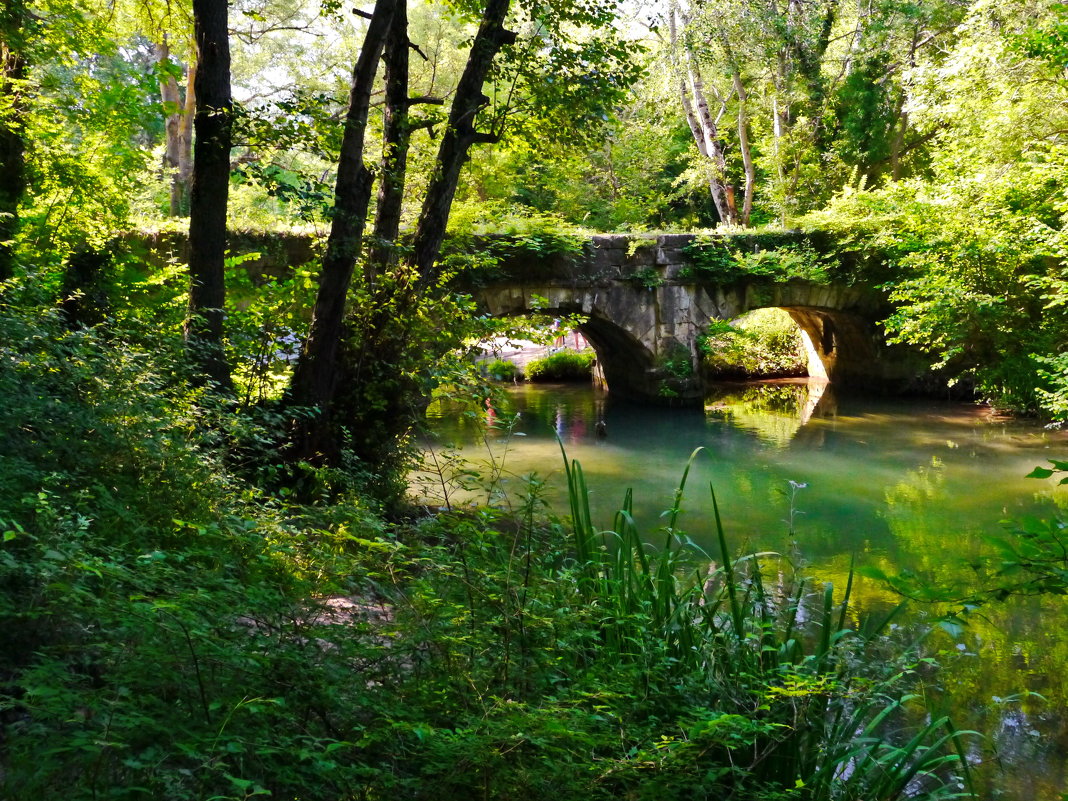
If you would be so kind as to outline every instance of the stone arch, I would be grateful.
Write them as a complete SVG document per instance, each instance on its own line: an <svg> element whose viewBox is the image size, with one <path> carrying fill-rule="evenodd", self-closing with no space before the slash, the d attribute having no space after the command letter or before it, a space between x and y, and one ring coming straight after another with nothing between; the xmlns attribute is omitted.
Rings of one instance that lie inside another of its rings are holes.
<svg viewBox="0 0 1068 801"><path fill-rule="evenodd" d="M705 389L697 361L696 340L711 320L731 320L755 308L783 308L799 326L807 345L810 374L844 386L869 387L891 380L902 368L896 353L889 353L872 321L880 316L879 297L869 289L852 285L828 285L796 280L782 283L737 283L721 286L666 280L654 285L599 275L582 281L577 278L557 282L500 284L480 288L473 294L492 316L538 312L582 315L588 320L581 329L595 349L609 390L618 395L648 402L686 405L701 403Z"/></svg>
<svg viewBox="0 0 1068 801"><path fill-rule="evenodd" d="M870 325L857 315L849 312L820 308L783 306L801 330L808 357L809 376L835 382L847 381L871 374L877 357Z"/></svg>
<svg viewBox="0 0 1068 801"><path fill-rule="evenodd" d="M598 314L590 314L578 328L596 352L600 372L609 391L618 396L646 398L649 393L646 387L655 368L655 357L648 347L630 332L612 321Z"/></svg>
<svg viewBox="0 0 1068 801"><path fill-rule="evenodd" d="M553 316L582 315L587 320L577 327L596 353L599 371L608 389L617 396L645 399L656 394L654 372L656 356L646 343L631 330L634 326L633 320L617 321L617 316L601 308L600 293L583 290L570 290L559 287L547 287L539 291L491 288L481 291L479 299L488 312L495 316L523 316L535 313Z"/></svg>

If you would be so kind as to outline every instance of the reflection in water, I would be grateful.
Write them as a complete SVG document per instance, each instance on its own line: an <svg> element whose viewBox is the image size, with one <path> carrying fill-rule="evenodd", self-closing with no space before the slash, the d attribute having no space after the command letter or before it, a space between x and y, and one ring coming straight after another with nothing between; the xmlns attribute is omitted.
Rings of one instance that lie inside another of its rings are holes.
<svg viewBox="0 0 1068 801"><path fill-rule="evenodd" d="M726 387L711 396L705 410L652 409L619 404L587 387L518 386L497 403L468 416L455 408L432 407L439 470L433 477L429 502L500 501L524 492L524 475L537 474L555 510L567 509L559 441L585 468L594 520L608 527L627 487L633 487L639 528L653 535L664 523L660 512L668 507L686 460L697 446L705 449L691 471L681 522L697 544L715 552L708 486L714 486L729 539L738 550L778 551L804 573L843 587L852 561L893 574L907 569L943 583L966 586L974 574L967 565L985 552L985 536L1000 532L1002 520L1030 514L1047 515L1068 503L1068 492L1026 477L1033 467L1068 452L1068 435L993 417L972 406L835 397L826 385L801 381ZM936 610L914 608L912 622L932 629L929 648L942 650L940 684L926 689L931 698L945 698L958 724L991 734L983 749L984 797L1053 801L1068 789L1068 714L1065 710L1068 699L1068 609L1060 598L1037 598L990 606L973 619L959 642L930 624ZM867 610L888 609L900 600L878 581L858 580L853 594ZM448 440L459 446L453 455L479 464L483 477L478 485L462 488L441 479L461 472L439 446Z"/></svg>
<svg viewBox="0 0 1068 801"><path fill-rule="evenodd" d="M707 416L728 421L735 427L752 432L768 444L780 447L786 447L804 426L815 417L832 417L838 408L833 391L827 381L819 379L786 379L746 385L723 385L712 392L704 403Z"/></svg>

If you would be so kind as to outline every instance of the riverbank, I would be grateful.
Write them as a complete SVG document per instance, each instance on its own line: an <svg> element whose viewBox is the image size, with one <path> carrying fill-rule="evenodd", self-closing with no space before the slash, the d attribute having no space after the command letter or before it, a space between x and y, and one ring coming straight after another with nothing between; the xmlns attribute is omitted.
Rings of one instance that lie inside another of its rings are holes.
<svg viewBox="0 0 1068 801"><path fill-rule="evenodd" d="M705 448L692 467L680 526L706 553L719 553L708 486L713 486L731 543L743 550L780 554L774 561L786 575L802 575L844 586L852 563L892 574L913 572L934 586L965 588L975 580L975 561L996 554L989 538L1006 537L1004 520L1055 517L1068 501L1053 479L1027 479L1033 468L1068 450L1067 435L1029 422L1001 417L975 404L837 396L823 384L791 379L723 386L705 410L667 410L621 404L587 386L516 387L495 407L497 426L486 439L452 424L458 415L444 410L432 421L442 440L460 446L450 457L464 459L488 479L452 488L451 503L473 499L507 508L528 491L527 475L536 475L539 495L557 509L568 505L558 439L583 464L594 520L609 528L628 488L634 489L633 517L644 532L660 532L684 463L694 448ZM1062 770L1068 759L1068 692L1056 632L1068 624L1068 611L1060 599L1017 600L984 610L954 640L932 623L948 607L918 606L898 621L905 630L931 632L929 655L952 662L945 678L926 689L932 699L941 693L962 725L989 732L1004 769L987 750L981 772L991 794L1058 801L1068 778ZM854 602L861 611L887 613L902 599L882 580L860 577L853 581ZM598 437L593 423L604 418L608 437ZM1021 740L1014 733L1024 719L1031 734ZM437 476L427 490L442 487Z"/></svg>

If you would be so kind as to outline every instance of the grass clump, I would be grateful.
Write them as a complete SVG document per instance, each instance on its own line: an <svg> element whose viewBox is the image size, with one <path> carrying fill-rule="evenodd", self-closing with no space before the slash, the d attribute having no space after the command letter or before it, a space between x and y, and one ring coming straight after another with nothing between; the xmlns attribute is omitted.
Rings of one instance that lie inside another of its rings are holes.
<svg viewBox="0 0 1068 801"><path fill-rule="evenodd" d="M569 381L588 380L592 374L592 369L596 356L592 351L576 351L568 349L564 349L541 359L533 360L526 365L526 376L529 381Z"/></svg>
<svg viewBox="0 0 1068 801"><path fill-rule="evenodd" d="M513 382L523 377L522 372L515 363L507 360L499 359L494 359L483 364L482 368L487 376L495 381L502 382Z"/></svg>
<svg viewBox="0 0 1068 801"><path fill-rule="evenodd" d="M923 667L917 653L907 649L889 657L885 630L895 612L855 629L849 625L852 573L838 598L831 584L816 587L803 580L783 583L780 570L765 573L761 565L775 555L754 555L735 560L729 552L714 493L712 498L720 550L718 568L692 546L677 526L688 466L666 517L663 548L653 551L636 529L629 491L610 531L597 529L591 520L582 468L576 461L567 467L579 595L598 612L604 651L616 666L641 665L646 676L651 665L660 665L665 683L690 701L673 708L673 726L620 759L614 775L640 781L637 797L655 797L657 792L683 797L850 799L921 797L926 799L972 797L960 789L971 783L959 733L946 717L925 716L908 690ZM711 796L691 795L696 784Z"/></svg>

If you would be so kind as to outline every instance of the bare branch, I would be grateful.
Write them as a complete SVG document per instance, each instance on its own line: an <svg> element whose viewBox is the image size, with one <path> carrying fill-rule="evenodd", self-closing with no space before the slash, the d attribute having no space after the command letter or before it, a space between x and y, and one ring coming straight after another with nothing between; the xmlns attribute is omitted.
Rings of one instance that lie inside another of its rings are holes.
<svg viewBox="0 0 1068 801"><path fill-rule="evenodd" d="M414 51L425 61L429 62L429 58L419 46L413 42L409 41L407 46Z"/></svg>

